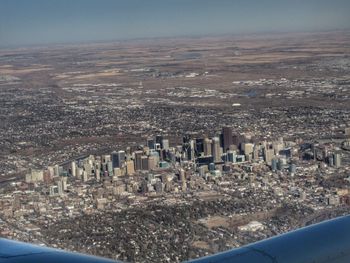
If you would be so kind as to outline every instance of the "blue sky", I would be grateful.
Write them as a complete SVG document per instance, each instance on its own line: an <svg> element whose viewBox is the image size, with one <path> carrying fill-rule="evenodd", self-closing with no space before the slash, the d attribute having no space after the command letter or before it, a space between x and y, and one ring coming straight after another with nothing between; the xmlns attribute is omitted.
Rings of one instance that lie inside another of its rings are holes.
<svg viewBox="0 0 350 263"><path fill-rule="evenodd" d="M53 43L91 42L97 41L160 37L209 35L216 34L233 34L269 32L316 31L350 28L350 0L344 0L0 0L0 46L17 46Z"/></svg>

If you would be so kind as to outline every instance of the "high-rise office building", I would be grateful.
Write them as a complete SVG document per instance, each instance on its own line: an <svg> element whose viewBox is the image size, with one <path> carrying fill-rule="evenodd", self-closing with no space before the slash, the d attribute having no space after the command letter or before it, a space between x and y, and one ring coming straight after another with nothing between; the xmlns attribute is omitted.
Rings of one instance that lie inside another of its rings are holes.
<svg viewBox="0 0 350 263"><path fill-rule="evenodd" d="M126 156L125 151L121 151L123 150L119 151L118 152L118 167L121 168L125 165L125 158Z"/></svg>
<svg viewBox="0 0 350 263"><path fill-rule="evenodd" d="M228 150L233 143L232 130L232 128L230 127L223 127L222 132L222 137L223 143L222 141L223 151L226 152Z"/></svg>
<svg viewBox="0 0 350 263"><path fill-rule="evenodd" d="M241 149L241 144L247 141L246 140L246 139L244 135L240 135L234 134L232 138L233 142L233 145L236 147L234 148Z"/></svg>
<svg viewBox="0 0 350 263"><path fill-rule="evenodd" d="M162 142L163 140L163 136L161 135L156 135L156 143L160 145L160 148L163 148Z"/></svg>
<svg viewBox="0 0 350 263"><path fill-rule="evenodd" d="M221 162L221 154L220 139L218 137L214 137L213 139L212 137L212 155L214 159L214 162Z"/></svg>
<svg viewBox="0 0 350 263"><path fill-rule="evenodd" d="M135 156L134 160L135 162L135 170L137 171L142 170L142 162L141 158L143 154L143 151L136 151L134 152Z"/></svg>
<svg viewBox="0 0 350 263"><path fill-rule="evenodd" d="M338 151L336 154L335 152L333 156L334 160L334 164L336 168L339 168L341 165L341 155Z"/></svg>
<svg viewBox="0 0 350 263"><path fill-rule="evenodd" d="M145 170L149 170L148 161L148 157L146 156L141 156L141 169L147 171Z"/></svg>
<svg viewBox="0 0 350 263"><path fill-rule="evenodd" d="M107 168L108 174L109 176L113 176L113 166L112 161L109 161L107 164Z"/></svg>
<svg viewBox="0 0 350 263"><path fill-rule="evenodd" d="M149 156L148 159L148 169L151 170L155 169L157 166L157 157L155 156Z"/></svg>
<svg viewBox="0 0 350 263"><path fill-rule="evenodd" d="M169 150L169 140L167 139L163 139L162 142L162 148L165 150Z"/></svg>
<svg viewBox="0 0 350 263"><path fill-rule="evenodd" d="M279 171L284 169L285 164L284 163L284 159L283 158L279 158L277 162L277 170L279 170ZM271 162L272 164L272 161Z"/></svg>
<svg viewBox="0 0 350 263"><path fill-rule="evenodd" d="M95 170L95 177L98 182L100 181L101 177L101 173L99 169Z"/></svg>
<svg viewBox="0 0 350 263"><path fill-rule="evenodd" d="M111 155L102 155L102 163L106 164L107 162L111 161Z"/></svg>
<svg viewBox="0 0 350 263"><path fill-rule="evenodd" d="M188 137L184 137L183 150L183 151L185 154L185 158L188 160L194 160L195 156L195 141L191 139Z"/></svg>
<svg viewBox="0 0 350 263"><path fill-rule="evenodd" d="M130 160L126 162L126 171L127 175L133 175L135 172L134 165L134 161L132 160Z"/></svg>
<svg viewBox="0 0 350 263"><path fill-rule="evenodd" d="M76 177L76 163L77 162L73 161L71 163L71 169L70 167L71 171L71 175L74 177Z"/></svg>
<svg viewBox="0 0 350 263"><path fill-rule="evenodd" d="M203 147L204 155L207 156L211 156L212 154L212 142L209 138L205 138L204 140Z"/></svg>
<svg viewBox="0 0 350 263"><path fill-rule="evenodd" d="M61 177L63 191L67 191L68 187L67 189L67 184L68 178L66 177Z"/></svg>
<svg viewBox="0 0 350 263"><path fill-rule="evenodd" d="M148 156L150 152L150 150L148 146L144 146L142 149L144 153L144 154Z"/></svg>
<svg viewBox="0 0 350 263"><path fill-rule="evenodd" d="M150 157L152 162L153 161L155 166L154 168L159 167L158 166L160 161L160 157L158 152L156 151L151 151L150 154L149 159ZM154 169L152 168L150 168L150 169Z"/></svg>
<svg viewBox="0 0 350 263"><path fill-rule="evenodd" d="M254 160L258 160L259 158L259 146L258 145L254 145L253 154L253 158Z"/></svg>
<svg viewBox="0 0 350 263"><path fill-rule="evenodd" d="M63 194L63 182L64 181L60 180L57 182L58 190L58 195L62 196Z"/></svg>
<svg viewBox="0 0 350 263"><path fill-rule="evenodd" d="M97 171L101 172L101 165L100 161L95 161L94 165L94 169L95 175Z"/></svg>
<svg viewBox="0 0 350 263"><path fill-rule="evenodd" d="M89 178L88 175L89 174L85 171L83 171L82 176L82 178L83 182L87 182Z"/></svg>
<svg viewBox="0 0 350 263"><path fill-rule="evenodd" d="M253 153L254 149L254 144L250 143L244 143L243 146L243 150L245 155L251 155Z"/></svg>
<svg viewBox="0 0 350 263"><path fill-rule="evenodd" d="M54 177L60 176L59 175L59 165L55 165L54 168Z"/></svg>
<svg viewBox="0 0 350 263"><path fill-rule="evenodd" d="M194 160L195 158L195 142L194 140L190 140L189 145L188 151L187 152L187 156L188 160Z"/></svg>
<svg viewBox="0 0 350 263"><path fill-rule="evenodd" d="M147 145L149 148L150 149L155 149L155 140L152 138L148 138L147 141Z"/></svg>
<svg viewBox="0 0 350 263"><path fill-rule="evenodd" d="M274 141L272 144L272 146L276 155L277 155L281 152L279 151L282 151L284 147L283 141L282 143L281 140L277 140L279 141Z"/></svg>
<svg viewBox="0 0 350 263"><path fill-rule="evenodd" d="M269 165L271 165L273 157L274 157L274 149L271 149L267 148L269 149L264 148L264 158L265 162Z"/></svg>
<svg viewBox="0 0 350 263"><path fill-rule="evenodd" d="M119 167L118 153L115 151L113 151L111 155L112 163L113 168Z"/></svg>
<svg viewBox="0 0 350 263"><path fill-rule="evenodd" d="M77 178L81 180L83 179L83 172L84 172L83 168L79 167L77 167L76 172Z"/></svg>
<svg viewBox="0 0 350 263"><path fill-rule="evenodd" d="M204 139L200 138L198 139L196 139L195 144L195 152L196 156L201 156L204 152Z"/></svg>

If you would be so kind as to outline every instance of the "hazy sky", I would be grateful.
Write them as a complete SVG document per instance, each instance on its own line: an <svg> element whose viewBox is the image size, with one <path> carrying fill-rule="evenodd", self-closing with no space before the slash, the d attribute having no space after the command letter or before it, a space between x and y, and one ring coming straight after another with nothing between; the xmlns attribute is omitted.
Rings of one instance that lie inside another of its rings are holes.
<svg viewBox="0 0 350 263"><path fill-rule="evenodd" d="M0 0L0 46L95 41L172 36L182 36L220 34L227 34L285 31L305 31L341 29L350 29L350 0Z"/></svg>

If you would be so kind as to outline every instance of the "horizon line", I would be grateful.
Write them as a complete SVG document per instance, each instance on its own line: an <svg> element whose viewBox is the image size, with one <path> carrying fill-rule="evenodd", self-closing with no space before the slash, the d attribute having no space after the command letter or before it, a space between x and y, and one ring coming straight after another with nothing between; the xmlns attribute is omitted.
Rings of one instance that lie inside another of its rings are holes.
<svg viewBox="0 0 350 263"><path fill-rule="evenodd" d="M115 39L93 40L78 41L56 42L43 43L29 44L12 44L8 45L0 46L0 51L9 50L32 49L37 49L66 47L70 46L71 47L85 45L117 44L119 42L123 43L132 42L139 42L146 41L150 42L158 40L185 39L217 38L224 37L259 37L266 36L268 37L282 35L292 34L296 35L301 34L310 34L343 33L343 32L350 33L350 28L343 28L339 29L309 30L273 31L243 32L232 33L208 34L200 34L165 36L145 37L135 37Z"/></svg>

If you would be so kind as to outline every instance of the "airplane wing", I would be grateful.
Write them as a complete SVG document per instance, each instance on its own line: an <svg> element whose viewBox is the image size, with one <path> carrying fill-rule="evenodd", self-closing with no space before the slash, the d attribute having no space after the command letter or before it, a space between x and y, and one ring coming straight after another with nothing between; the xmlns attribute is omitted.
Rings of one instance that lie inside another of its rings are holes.
<svg viewBox="0 0 350 263"><path fill-rule="evenodd" d="M346 216L310 226L236 249L210 256L189 261L191 263L295 263L350 263L350 216ZM63 263L72 262L81 263L83 262L90 263L94 262L99 263L115 262L115 261L79 254L44 247L40 247L19 242L4 239L0 239L0 263Z"/></svg>
<svg viewBox="0 0 350 263"><path fill-rule="evenodd" d="M190 261L192 263L283 263L350 263L350 216L346 216L314 225L302 228L298 230L284 234L236 249L199 259Z"/></svg>
<svg viewBox="0 0 350 263"><path fill-rule="evenodd" d="M76 253L72 253L61 250L38 246L36 246L29 244L10 240L4 239L0 239L0 263L107 263L116 262L116 261L95 257L85 255Z"/></svg>

